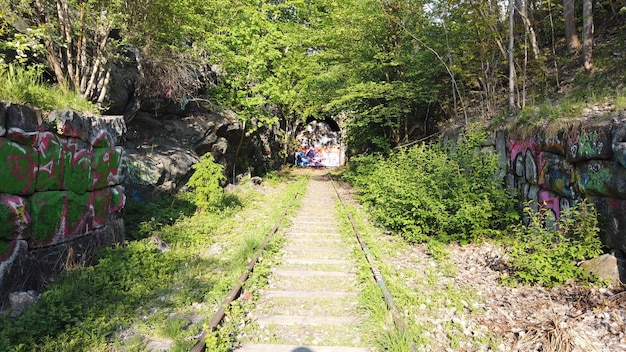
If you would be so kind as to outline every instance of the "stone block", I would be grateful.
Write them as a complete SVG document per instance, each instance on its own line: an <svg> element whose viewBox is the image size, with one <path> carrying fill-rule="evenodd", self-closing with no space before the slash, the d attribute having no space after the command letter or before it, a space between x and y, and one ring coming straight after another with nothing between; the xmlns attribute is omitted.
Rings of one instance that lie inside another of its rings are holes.
<svg viewBox="0 0 626 352"><path fill-rule="evenodd" d="M543 165L539 173L539 184L543 186L546 189L557 194L573 199L577 198L581 193L574 167L571 163L567 162L565 158L561 156L547 152L544 152L542 156Z"/></svg>
<svg viewBox="0 0 626 352"><path fill-rule="evenodd" d="M597 208L600 231L600 237L604 245L609 248L621 250L622 252L626 252L626 233L622 230L626 228L626 200L622 200L604 197L590 197L589 201Z"/></svg>
<svg viewBox="0 0 626 352"><path fill-rule="evenodd" d="M604 121L591 125L582 126L579 130L573 132L568 135L567 140L566 157L568 161L572 163L597 159L606 160L612 158L612 142L613 144L612 131L613 127L610 121Z"/></svg>
<svg viewBox="0 0 626 352"><path fill-rule="evenodd" d="M42 124L41 117L41 112L25 105L9 104L7 108L6 125L6 129L16 128L28 132L37 132Z"/></svg>
<svg viewBox="0 0 626 352"><path fill-rule="evenodd" d="M539 153L536 155L529 149L526 153L524 160L524 174L528 183L534 184L538 184L538 173L537 160L541 160L541 156Z"/></svg>
<svg viewBox="0 0 626 352"><path fill-rule="evenodd" d="M614 143L613 147L613 151L614 155L613 157L615 161L619 163L621 166L626 168L626 142L620 142L618 143Z"/></svg>
<svg viewBox="0 0 626 352"><path fill-rule="evenodd" d="M122 183L122 173L123 147L115 147L113 148L93 148L93 154L92 169L93 181L90 190L95 190Z"/></svg>
<svg viewBox="0 0 626 352"><path fill-rule="evenodd" d="M116 145L114 141L112 137L108 131L104 130L94 131L94 132L90 137L90 144L95 148L110 148Z"/></svg>
<svg viewBox="0 0 626 352"><path fill-rule="evenodd" d="M32 221L31 228L31 237L34 242L36 247L57 243L59 229L63 229L66 225L65 215L66 192L58 191L54 192L38 192L30 197L28 206Z"/></svg>
<svg viewBox="0 0 626 352"><path fill-rule="evenodd" d="M25 229L27 228L31 221L26 205L26 200L19 196L7 194L0 194L0 240L7 241L12 241L16 239L26 237L24 234Z"/></svg>
<svg viewBox="0 0 626 352"><path fill-rule="evenodd" d="M119 185L111 188L111 197L112 195L109 211L112 213L116 213L121 211L124 207L126 202L126 198L123 186Z"/></svg>
<svg viewBox="0 0 626 352"><path fill-rule="evenodd" d="M50 132L42 132L37 135L37 139L34 146L38 156L38 166L36 180L36 191L49 191L62 190L64 177L64 148L57 136Z"/></svg>
<svg viewBox="0 0 626 352"><path fill-rule="evenodd" d="M562 156L565 156L566 140L562 131L552 133L544 129L539 129L535 137L536 145L539 150Z"/></svg>
<svg viewBox="0 0 626 352"><path fill-rule="evenodd" d="M7 112L6 107L4 103L0 102L0 136L4 136L7 130L6 123L6 118Z"/></svg>
<svg viewBox="0 0 626 352"><path fill-rule="evenodd" d="M495 133L495 140L496 152L498 155L499 159L498 159L500 167L506 171L507 165L507 157L508 151L507 153L506 143L507 133L505 129L498 129Z"/></svg>
<svg viewBox="0 0 626 352"><path fill-rule="evenodd" d="M29 145L21 145L9 139L0 137L0 193L8 193L18 195L24 195L31 194L35 191L36 183L36 176L38 168L38 157L34 148Z"/></svg>
<svg viewBox="0 0 626 352"><path fill-rule="evenodd" d="M626 199L626 169L618 163L611 161L595 160L582 163L576 165L580 186L584 193L590 196L596 196L611 197L621 199Z"/></svg>
<svg viewBox="0 0 626 352"><path fill-rule="evenodd" d="M33 248L56 245L81 236L93 229L94 209L89 197L89 192L82 195L64 191L57 192L39 192L34 194L30 199L29 207L32 220L31 232L31 237L34 242Z"/></svg>
<svg viewBox="0 0 626 352"><path fill-rule="evenodd" d="M124 117L120 115L121 116L94 116L90 118L92 129L92 136L90 137L90 141L94 146L99 147L100 145L94 144L101 132L106 132L111 139L111 145L109 146L117 145L121 138L121 137L125 135L127 130L125 122Z"/></svg>
<svg viewBox="0 0 626 352"><path fill-rule="evenodd" d="M64 214L65 220L64 227L58 229L58 240L63 242L69 240L85 235L95 228L94 224L95 208L94 204L90 202L89 193L81 194L77 194L73 192L66 192L66 201L64 209Z"/></svg>
<svg viewBox="0 0 626 352"><path fill-rule="evenodd" d="M64 180L63 189L69 191L79 194L83 194L91 189L93 182L92 172L93 154L93 149L90 144L77 138L60 139L64 146L64 169L65 173Z"/></svg>
<svg viewBox="0 0 626 352"><path fill-rule="evenodd" d="M74 111L68 110L54 110L48 116L47 121L50 127L55 130L58 134L67 137L73 137L81 139L88 142L90 137L91 125L90 119Z"/></svg>
<svg viewBox="0 0 626 352"><path fill-rule="evenodd" d="M95 229L104 227L108 218L110 208L112 200L112 196L111 187L107 187L89 193L89 202L92 206L94 210L93 226Z"/></svg>

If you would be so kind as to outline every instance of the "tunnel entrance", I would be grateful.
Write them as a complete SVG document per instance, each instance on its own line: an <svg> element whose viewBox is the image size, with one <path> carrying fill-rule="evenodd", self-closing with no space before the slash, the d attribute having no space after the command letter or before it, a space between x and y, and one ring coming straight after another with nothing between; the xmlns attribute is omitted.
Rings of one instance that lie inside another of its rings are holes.
<svg viewBox="0 0 626 352"><path fill-rule="evenodd" d="M342 140L341 131L338 124L333 120L329 118L323 120L308 119L306 123L298 127L296 137L298 148L295 153L295 165L301 167L337 167L343 164L343 158L344 152L342 146Z"/></svg>

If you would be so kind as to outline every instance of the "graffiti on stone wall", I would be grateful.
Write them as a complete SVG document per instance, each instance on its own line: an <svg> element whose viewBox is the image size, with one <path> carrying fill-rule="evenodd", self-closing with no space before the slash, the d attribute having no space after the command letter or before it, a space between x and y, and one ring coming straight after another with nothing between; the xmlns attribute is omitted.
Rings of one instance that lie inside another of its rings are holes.
<svg viewBox="0 0 626 352"><path fill-rule="evenodd" d="M295 165L303 167L313 166L318 167L336 167L340 165L341 159L341 146L340 133L336 131L332 131L330 127L327 123L320 121L313 121L306 126L296 137L299 147L295 154Z"/></svg>
<svg viewBox="0 0 626 352"><path fill-rule="evenodd" d="M105 129L91 129L90 117L83 117L73 112L51 113L60 119L56 127L48 130L42 126L13 119L20 122L20 126L3 126L4 134L0 135L0 284L6 271L21 252L63 243L88 234L107 225L111 214L120 212L126 201L121 183L124 177L122 170L123 148L114 145L115 138ZM33 131L26 131L19 127L30 126Z"/></svg>
<svg viewBox="0 0 626 352"><path fill-rule="evenodd" d="M544 211L550 211L557 220L564 211L584 199L595 205L598 212L602 230L600 235L606 247L626 250L626 161L626 120L613 119L565 126L556 131L541 130L536 132L533 137L521 140L504 138L502 142L505 146L509 172L506 178L509 188L517 191L523 201L533 200L537 205L535 211L541 206Z"/></svg>

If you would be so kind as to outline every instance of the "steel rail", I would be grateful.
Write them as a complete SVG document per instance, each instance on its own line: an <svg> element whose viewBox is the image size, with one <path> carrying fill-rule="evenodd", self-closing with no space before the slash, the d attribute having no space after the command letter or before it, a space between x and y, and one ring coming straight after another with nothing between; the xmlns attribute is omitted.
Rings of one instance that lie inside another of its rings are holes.
<svg viewBox="0 0 626 352"><path fill-rule="evenodd" d="M205 340L208 333L214 331L222 322L226 314L227 309L231 303L240 297L243 287L243 285L248 278L250 274L254 271L254 267L271 238L278 230L280 225L287 213L288 209L285 209L280 216L274 226L266 236L260 248L254 258L252 258L243 274L239 278L236 285L232 289L210 321L208 327L208 331L204 330L193 347L189 352L203 352L206 348L206 344ZM297 192L294 199L298 196Z"/></svg>
<svg viewBox="0 0 626 352"><path fill-rule="evenodd" d="M351 224L354 233L364 254L374 278L381 290L388 309L391 313L395 324L401 332L406 332L406 326L401 316L393 298L377 265L369 248L363 239L356 225L353 217L340 195L338 190L330 174L327 175L341 204L344 209Z"/></svg>

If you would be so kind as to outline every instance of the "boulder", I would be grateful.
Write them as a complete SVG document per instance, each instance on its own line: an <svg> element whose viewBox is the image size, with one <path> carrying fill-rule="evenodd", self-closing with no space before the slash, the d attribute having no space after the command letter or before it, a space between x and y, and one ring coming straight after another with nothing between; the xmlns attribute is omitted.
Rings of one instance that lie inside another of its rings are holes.
<svg viewBox="0 0 626 352"><path fill-rule="evenodd" d="M604 254L600 256L589 260L583 261L580 265L581 268L586 270L592 274L596 276L601 280L606 280L610 281L614 285L619 285L620 281L620 271L618 265L618 259L612 254Z"/></svg>
<svg viewBox="0 0 626 352"><path fill-rule="evenodd" d="M34 304L39 300L39 296L34 290L30 290L25 292L13 292L9 293L9 299L11 310L11 316L16 317L20 315L25 309Z"/></svg>
<svg viewBox="0 0 626 352"><path fill-rule="evenodd" d="M9 105L6 110L6 131L12 128L16 128L26 132L37 132L42 123L41 110L36 110L30 107L24 105L10 104Z"/></svg>

